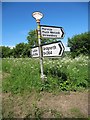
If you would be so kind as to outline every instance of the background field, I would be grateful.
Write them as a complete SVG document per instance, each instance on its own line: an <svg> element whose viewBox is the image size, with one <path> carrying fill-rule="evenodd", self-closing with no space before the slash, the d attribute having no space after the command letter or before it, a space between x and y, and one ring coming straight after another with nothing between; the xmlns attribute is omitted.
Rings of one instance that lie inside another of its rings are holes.
<svg viewBox="0 0 90 120"><path fill-rule="evenodd" d="M3 117L6 118L14 118L12 117L21 118L34 118L34 117L38 118L38 119L42 117L47 118L51 117L52 118L74 117L79 118L77 117L86 118L88 115L88 79L88 56L86 56L80 55L80 56L73 59L67 56L66 57L49 59L49 58L43 60L44 69L44 73L46 76L45 82L43 84L40 78L40 70L39 59L25 58L3 58L2 61L2 81L3 111Z"/></svg>

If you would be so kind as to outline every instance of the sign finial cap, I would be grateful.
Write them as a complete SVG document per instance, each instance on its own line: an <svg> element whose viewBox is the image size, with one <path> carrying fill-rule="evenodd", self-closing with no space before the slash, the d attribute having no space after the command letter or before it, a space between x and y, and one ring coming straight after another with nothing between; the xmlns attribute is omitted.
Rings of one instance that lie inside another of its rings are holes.
<svg viewBox="0 0 90 120"><path fill-rule="evenodd" d="M37 20L40 20L43 16L44 15L40 12L33 12L32 16Z"/></svg>

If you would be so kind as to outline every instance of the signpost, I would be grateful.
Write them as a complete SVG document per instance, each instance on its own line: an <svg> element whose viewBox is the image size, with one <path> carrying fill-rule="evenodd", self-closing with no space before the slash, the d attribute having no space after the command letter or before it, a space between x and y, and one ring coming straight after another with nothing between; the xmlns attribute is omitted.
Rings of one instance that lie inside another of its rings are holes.
<svg viewBox="0 0 90 120"><path fill-rule="evenodd" d="M40 20L43 16L43 14L39 12L35 12L31 15L36 19L37 25L38 41L38 45L40 46L32 48L31 53L32 57L39 57L40 61L41 75L42 81L44 81L45 76L43 72L43 57L55 57L62 56L62 55L64 51L64 47L61 41L57 42L51 43L44 45L41 46L41 37L44 38L51 38L49 39L54 38L52 39L56 38L54 39L63 38L64 36L64 32L62 27L48 26L44 25L40 25Z"/></svg>
<svg viewBox="0 0 90 120"><path fill-rule="evenodd" d="M64 34L63 28L62 27L48 26L44 25L40 25L41 29L41 37L46 38L58 38L56 39L60 38L63 38Z"/></svg>

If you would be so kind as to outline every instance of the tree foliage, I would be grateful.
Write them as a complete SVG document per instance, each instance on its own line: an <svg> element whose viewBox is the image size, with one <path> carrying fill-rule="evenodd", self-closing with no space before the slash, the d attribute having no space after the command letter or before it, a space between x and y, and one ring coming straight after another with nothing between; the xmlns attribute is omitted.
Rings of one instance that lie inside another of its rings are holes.
<svg viewBox="0 0 90 120"><path fill-rule="evenodd" d="M30 57L30 48L29 44L25 43L21 43L17 44L12 50L10 47L0 46L0 57L3 58L12 57L16 58L25 57Z"/></svg>
<svg viewBox="0 0 90 120"><path fill-rule="evenodd" d="M30 48L29 44L25 43L21 43L17 44L13 50L13 56L16 57L29 57L30 55Z"/></svg>
<svg viewBox="0 0 90 120"><path fill-rule="evenodd" d="M28 42L30 45L30 47L35 45L36 47L38 44L37 34L35 30L31 30L28 34L27 38Z"/></svg>
<svg viewBox="0 0 90 120"><path fill-rule="evenodd" d="M88 38L89 34L90 33L86 32L81 34L76 35L71 38L68 38L68 47L70 47L71 54L73 57L77 56L81 54L85 54L83 55L89 54L90 50L89 37Z"/></svg>
<svg viewBox="0 0 90 120"><path fill-rule="evenodd" d="M8 47L4 46L0 46L0 57L5 58L6 57L10 57L12 54L12 49L11 51L10 47L6 46Z"/></svg>

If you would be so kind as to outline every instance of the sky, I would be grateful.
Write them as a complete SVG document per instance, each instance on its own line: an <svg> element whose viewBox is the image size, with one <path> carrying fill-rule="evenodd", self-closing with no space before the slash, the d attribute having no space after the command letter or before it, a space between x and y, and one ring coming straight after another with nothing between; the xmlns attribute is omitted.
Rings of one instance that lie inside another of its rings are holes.
<svg viewBox="0 0 90 120"><path fill-rule="evenodd" d="M41 20L40 24L43 25L54 26L63 27L64 31L64 38L58 40L61 40L65 47L66 45L67 47L68 39L69 38L70 38L77 34L80 34L88 31L88 2L3 2L2 5L2 45L7 46L15 46L16 44L23 43L21 42L27 43L27 40L28 32L37 28L36 20L32 17L32 13L36 11L42 12L44 16Z"/></svg>

